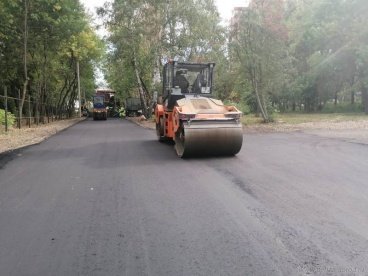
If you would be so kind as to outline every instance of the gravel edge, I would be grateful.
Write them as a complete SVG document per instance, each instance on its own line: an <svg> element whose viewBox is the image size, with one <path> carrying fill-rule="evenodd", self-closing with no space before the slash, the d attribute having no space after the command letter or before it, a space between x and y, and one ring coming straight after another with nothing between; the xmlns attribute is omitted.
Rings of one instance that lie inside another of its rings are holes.
<svg viewBox="0 0 368 276"><path fill-rule="evenodd" d="M22 149L26 147L38 144L56 134L86 119L85 116L81 118L76 118L58 121L43 125L31 128L15 129L11 129L9 132L0 134L0 156L9 154L13 151ZM0 165L1 168L1 162Z"/></svg>

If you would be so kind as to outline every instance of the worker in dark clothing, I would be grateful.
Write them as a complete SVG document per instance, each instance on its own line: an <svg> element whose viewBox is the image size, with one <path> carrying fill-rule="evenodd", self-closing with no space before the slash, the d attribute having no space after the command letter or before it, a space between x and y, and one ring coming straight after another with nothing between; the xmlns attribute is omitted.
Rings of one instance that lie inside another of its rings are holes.
<svg viewBox="0 0 368 276"><path fill-rule="evenodd" d="M183 70L178 70L174 79L174 87L178 86L181 90L182 93L188 93L189 91L188 92L189 83L184 75L185 73L185 71Z"/></svg>
<svg viewBox="0 0 368 276"><path fill-rule="evenodd" d="M206 82L204 78L204 75L200 73L197 76L196 80L194 82L192 88L193 86L193 93L201 93L201 89L206 86Z"/></svg>

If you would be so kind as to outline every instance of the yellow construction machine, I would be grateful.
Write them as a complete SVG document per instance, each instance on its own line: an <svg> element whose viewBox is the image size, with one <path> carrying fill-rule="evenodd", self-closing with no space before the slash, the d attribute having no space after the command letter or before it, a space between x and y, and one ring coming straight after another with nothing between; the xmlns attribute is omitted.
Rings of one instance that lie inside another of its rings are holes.
<svg viewBox="0 0 368 276"><path fill-rule="evenodd" d="M173 140L175 143L175 149L178 157L236 155L240 150L242 145L243 137L241 120L242 112L238 110L235 106L224 105L222 101L211 98L213 86L213 77L214 63L182 63L174 61L170 61L164 65L163 74L163 91L162 100L155 106L156 133L159 141Z"/></svg>

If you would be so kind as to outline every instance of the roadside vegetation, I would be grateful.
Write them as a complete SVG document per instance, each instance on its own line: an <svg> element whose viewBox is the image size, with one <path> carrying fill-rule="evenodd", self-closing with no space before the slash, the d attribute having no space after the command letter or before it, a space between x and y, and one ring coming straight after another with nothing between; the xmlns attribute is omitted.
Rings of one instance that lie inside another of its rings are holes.
<svg viewBox="0 0 368 276"><path fill-rule="evenodd" d="M2 132L2 128L1 126L5 126L6 122L8 126L8 127L12 127L14 125L15 121L15 116L11 113L9 111L5 117L5 111L4 109L0 109L0 133Z"/></svg>
<svg viewBox="0 0 368 276"><path fill-rule="evenodd" d="M141 99L144 116L150 117L156 91L160 96L162 79L162 66L170 59L193 62L216 62L214 97L238 106L249 119L255 116L254 122L288 121L284 118L297 118L314 119L309 114L355 114L360 118L368 112L368 29L365 18L368 11L368 3L364 0L312 0L308 1L290 0L251 0L248 8L236 9L229 27L222 23L214 0L163 1L159 0L114 0L104 5L97 11L109 32L106 41L100 40L91 24L91 19L78 0L25 0L21 1L0 1L0 108L4 108L2 93L4 85L8 88L8 96L20 97L21 101L9 100L8 106L10 113L27 115L28 111L25 102L29 97L42 103L52 103L56 113L67 110L73 113L78 95L77 67L79 63L81 82L81 91L88 97L97 87L93 68L104 59L104 71L108 85L117 92L119 98L137 97ZM47 112L41 105L38 110L41 114Z"/></svg>
<svg viewBox="0 0 368 276"><path fill-rule="evenodd" d="M21 1L0 1L0 108L4 110L4 92L6 86L8 99L8 110L14 114L20 114L26 117L29 112L25 103L29 100L40 104L33 110L43 117L47 111L45 106L52 106L54 115L64 112L74 113L75 104L78 94L77 68L79 63L82 92L88 95L95 89L94 65L98 63L103 52L103 43L96 35L89 18L79 1L71 0L23 0ZM20 97L19 101L14 98Z"/></svg>
<svg viewBox="0 0 368 276"><path fill-rule="evenodd" d="M273 114L273 120L272 124L279 125L286 124L290 124L294 125L306 123L327 122L333 123L355 121L366 120L368 121L366 114L361 112L362 113L323 113L325 114L317 113L281 113ZM248 114L250 115L243 116L242 121L246 126L252 126L265 123L262 117L252 114Z"/></svg>
<svg viewBox="0 0 368 276"><path fill-rule="evenodd" d="M278 119L279 114L292 112L303 113L368 113L368 97L367 93L368 81L368 28L365 22L365 16L368 10L368 3L363 0L348 1L340 0L311 1L283 0L262 1L252 0L248 8L237 10L229 27L225 28L220 20L219 14L212 0L166 1L116 0L98 11L104 19L110 32L108 40L111 46L105 68L108 83L124 97L131 96L140 97L145 106L146 117L150 115L147 111L152 103L154 90L160 92L161 74L162 65L170 58L191 62L211 61L216 63L215 96L227 102L235 103L246 114L256 114L261 117L263 122L271 122Z"/></svg>

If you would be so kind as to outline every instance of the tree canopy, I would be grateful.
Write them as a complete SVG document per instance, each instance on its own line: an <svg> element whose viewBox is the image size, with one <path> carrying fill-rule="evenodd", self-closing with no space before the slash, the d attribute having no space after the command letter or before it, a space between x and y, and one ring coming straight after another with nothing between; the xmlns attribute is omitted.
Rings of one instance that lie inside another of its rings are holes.
<svg viewBox="0 0 368 276"><path fill-rule="evenodd" d="M120 90L123 95L139 95L148 105L151 91L159 90L160 72L163 63L169 58L186 61L211 61L217 63L215 95L224 100L237 102L247 112L260 113L266 122L272 120L271 114L275 111L302 110L308 112L326 110L333 105L337 107L350 105L351 110L364 110L368 113L367 80L367 28L364 23L364 17L368 4L362 0L349 1L339 0L311 0L307 1L295 0L274 0L270 1L252 0L248 8L241 9L241 13L233 18L237 23L236 29L233 24L227 29L222 26L214 1L208 0L174 1L116 0L99 12L105 17L110 33L110 51L106 69L109 82Z"/></svg>
<svg viewBox="0 0 368 276"><path fill-rule="evenodd" d="M219 24L220 18L213 0L205 0L173 1L115 0L111 4L100 10L100 14L105 17L107 26L110 33L109 39L110 51L106 66L106 73L109 83L124 96L139 95L143 103L146 116L151 115L148 111L151 101L151 92L159 89L161 69L163 64L170 58L186 61L197 61L217 58L217 53L222 50L225 40L225 30Z"/></svg>
<svg viewBox="0 0 368 276"><path fill-rule="evenodd" d="M71 0L24 0L22 1L0 1L0 15L2 19L0 25L0 85L10 87L11 93L17 95L16 91L21 89L22 99L18 108L22 110L26 96L30 96L41 103L47 103L57 106L57 110L68 109L71 113L74 108L74 102L77 96L76 63L80 63L80 73L83 90L90 91L95 88L94 79L94 65L100 59L104 45L91 26L90 19L79 1Z"/></svg>
<svg viewBox="0 0 368 276"><path fill-rule="evenodd" d="M123 98L130 96L140 97L146 116L150 115L153 93L161 91L161 72L163 64L169 59L191 62L216 62L214 97L237 104L246 113L253 112L261 115L265 121L272 121L272 112L302 111L306 112L335 111L368 111L368 28L365 23L365 15L368 9L368 3L363 0L252 0L247 8L237 9L229 27L225 27L213 0L164 1L160 0L115 0L108 2L98 10L108 31L105 47L91 26L91 20L78 0L25 0L21 1L0 1L0 86L7 85L13 92L21 90L23 102L27 94L44 102L52 102L61 109L67 106L71 109L76 98L76 63L80 63L83 90L92 91L94 87L94 67L105 49L104 70L108 84Z"/></svg>

